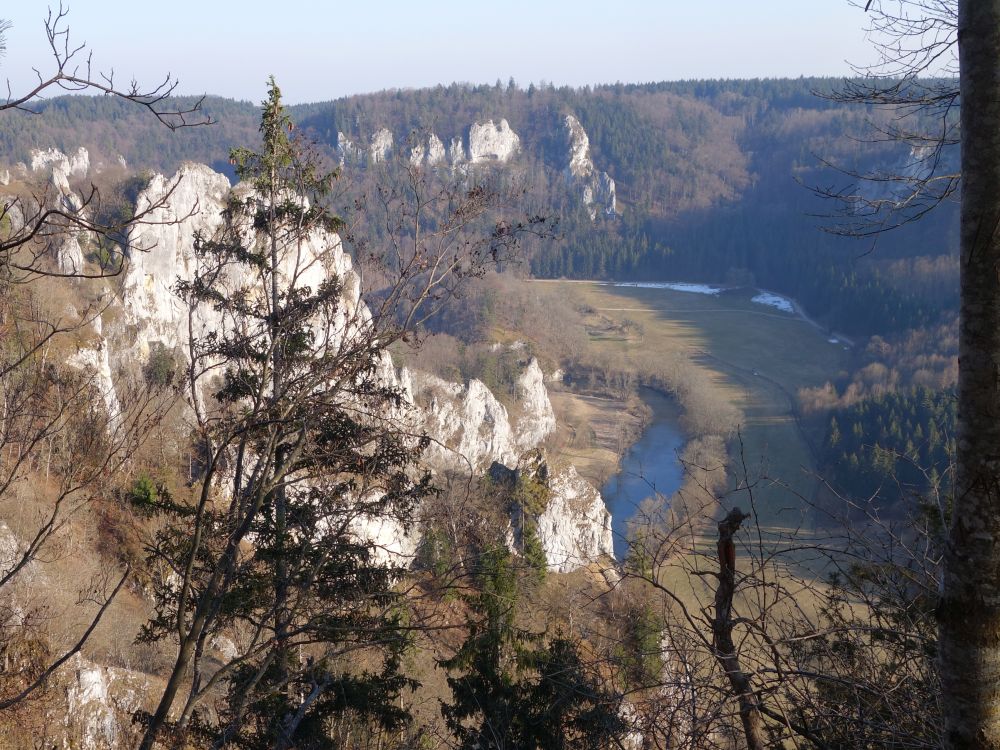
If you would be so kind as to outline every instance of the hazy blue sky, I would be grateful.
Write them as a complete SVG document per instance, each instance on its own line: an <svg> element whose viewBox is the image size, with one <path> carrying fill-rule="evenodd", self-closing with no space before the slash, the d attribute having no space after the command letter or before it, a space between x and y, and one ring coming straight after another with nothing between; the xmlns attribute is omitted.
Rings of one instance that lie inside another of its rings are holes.
<svg viewBox="0 0 1000 750"><path fill-rule="evenodd" d="M260 1L200 0L69 0L71 41L87 43L100 70L113 65L119 78L153 81L170 72L180 79L182 93L212 93L255 101L263 98L265 78L273 72L290 103L331 99L346 94L396 87L419 87L455 81L484 82L513 78L521 85L542 81L574 85L698 78L845 75L851 70L845 61L868 63L873 54L864 37L865 14L844 0L608 0L495 0L491 2L438 0ZM45 0L23 0L5 5L0 14L13 22L0 72L17 91L30 82L31 68L51 69L42 22L46 12Z"/></svg>

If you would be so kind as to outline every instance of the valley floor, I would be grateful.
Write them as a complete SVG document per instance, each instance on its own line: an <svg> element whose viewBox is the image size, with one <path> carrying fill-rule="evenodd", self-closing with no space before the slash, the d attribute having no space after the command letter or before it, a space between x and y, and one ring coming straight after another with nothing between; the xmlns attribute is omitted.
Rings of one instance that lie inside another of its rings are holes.
<svg viewBox="0 0 1000 750"><path fill-rule="evenodd" d="M819 484L811 442L817 438L806 434L797 417L795 399L798 389L822 384L847 368L852 353L842 340L837 340L797 313L787 313L753 301L755 290L735 289L709 295L671 289L560 281L534 281L561 295L571 296L588 321L588 358L610 360L649 378L687 364L683 377L699 379L710 398L723 400L743 413L737 432L730 441L730 488L753 486L753 498L732 497L730 502L752 505L758 522L769 535L809 534L815 524L810 508ZM622 454L621 436L636 428L637 411L634 403L610 401L563 392L553 398L561 421L574 434L589 424L593 437L588 446L581 440L565 445L566 454L595 480L603 479L613 453Z"/></svg>

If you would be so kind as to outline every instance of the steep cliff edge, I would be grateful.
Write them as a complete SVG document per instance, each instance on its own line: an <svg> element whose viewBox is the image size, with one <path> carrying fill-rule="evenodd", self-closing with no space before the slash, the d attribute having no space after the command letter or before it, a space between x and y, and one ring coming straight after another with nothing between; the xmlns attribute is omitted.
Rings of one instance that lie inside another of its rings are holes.
<svg viewBox="0 0 1000 750"><path fill-rule="evenodd" d="M171 177L155 174L138 197L137 210L147 212L145 220L128 234L127 258L117 300L112 303L103 326L101 317L94 320L90 346L81 349L71 361L82 369L91 369L111 416L119 409L115 379L121 374L143 367L158 346L184 357L190 340L231 325L211 306L200 306L191 312L175 291L178 280L191 280L200 262L195 248L198 237L210 237L222 226L222 212L231 198L246 199L250 193L245 185L231 187L226 177L203 165L187 164ZM534 357L523 364L510 412L480 380L458 385L422 372L395 371L387 353L381 354L380 377L403 392L410 406L402 408L398 418L415 432L425 432L432 441L422 460L433 470L480 475L494 462L516 467L523 453L540 445L555 430L556 422L540 365ZM605 512L598 491L571 472L553 480L553 501L546 511L543 543L556 571L572 570L607 553ZM333 274L342 281L343 317L319 334L333 338L352 335L350 322L367 316L358 278L337 234L318 230L306 238L295 266L284 272L315 286ZM509 126L503 121L498 127L489 122L477 133L475 158L508 158L518 141L507 138ZM417 543L393 523L371 518L364 532L384 550L411 556ZM439 158L443 144L429 140L427 148ZM63 160L54 157L47 161L65 172Z"/></svg>
<svg viewBox="0 0 1000 750"><path fill-rule="evenodd" d="M481 381L473 379L463 386L425 373L415 372L409 374L413 402L421 411L421 424L434 441L424 457L435 469L477 474L483 472L493 461L514 467L522 453L540 444L555 428L555 416L544 385L542 371L536 359L532 358L516 382L516 405L519 415L513 422L507 410Z"/></svg>
<svg viewBox="0 0 1000 750"><path fill-rule="evenodd" d="M578 193L592 220L596 219L598 212L610 217L615 217L617 210L615 181L605 172L598 172L595 168L591 157L589 137L578 119L572 115L566 115L563 121L567 146L567 164L564 172L568 185Z"/></svg>
<svg viewBox="0 0 1000 750"><path fill-rule="evenodd" d="M549 496L547 505L537 522L537 534L545 552L548 566L551 571L566 573L603 559L613 559L613 541L610 514L597 488L578 475L575 467L569 466L549 480Z"/></svg>

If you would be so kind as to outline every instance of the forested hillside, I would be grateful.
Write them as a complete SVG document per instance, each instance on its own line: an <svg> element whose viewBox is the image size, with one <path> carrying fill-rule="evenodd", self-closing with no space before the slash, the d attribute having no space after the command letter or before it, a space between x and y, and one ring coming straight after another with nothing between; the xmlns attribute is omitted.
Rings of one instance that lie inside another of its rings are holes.
<svg viewBox="0 0 1000 750"><path fill-rule="evenodd" d="M549 278L697 281L762 287L793 297L820 325L854 339L861 353L857 374L838 374L822 392L802 394L803 414L814 422L817 446L833 409L854 408L859 401L916 385L948 390L954 381L955 354L951 332L957 305L956 205L946 202L919 222L873 237L846 239L835 232L857 219L865 200L895 201L892 183L857 183L850 173L911 174L924 168L920 149L876 137L891 122L892 112L840 103L825 96L845 84L832 78L782 80L700 81L574 88L460 85L373 93L289 108L299 130L308 134L331 163L341 162L343 177L335 208L346 215L356 246L383 247L387 229L365 201L386 185L405 186L400 173L365 156L381 130L382 145L406 161L434 135L443 149L468 149L472 124L506 120L517 141L504 167L509 179L522 185L528 210L558 219L557 240L526 244L526 262L511 269ZM211 97L203 105L216 124L171 133L128 104L108 98L62 97L38 104L38 114L11 113L0 124L0 143L7 165L30 161L32 149L54 146L68 153L83 145L91 150L91 162L114 164L122 155L132 171L153 170L171 173L183 160L202 162L233 177L227 154L234 145L259 142L255 105ZM574 116L585 133L584 155L614 182L616 201L602 211L584 203L571 171L573 148L565 120ZM449 157L439 166L460 179L464 169ZM891 374L868 387L874 364ZM850 196L846 202L822 197L823 192ZM895 360L918 341L903 365ZM460 314L463 319L479 315L471 309ZM866 337L882 337L867 347Z"/></svg>
<svg viewBox="0 0 1000 750"><path fill-rule="evenodd" d="M844 105L816 95L835 90L842 82L829 79L788 80L710 81L572 88L450 85L421 90L389 91L290 108L295 120L335 157L339 132L356 144L367 144L377 129L386 128L394 135L394 147L405 154L414 144L411 134L432 132L446 144L468 132L471 123L506 119L521 141L514 163L539 208L560 217L562 242L546 244L531 257L531 272L544 277L688 280L751 283L799 298L813 316L848 334L883 333L931 323L955 300L921 293L920 268L953 254L956 238L949 234L954 208L946 205L916 227L853 243L820 231L843 206L816 196L809 187L841 192L852 180L829 165L860 172L913 170L915 157L906 146L865 141L890 113ZM210 97L204 107L217 124L171 134L126 104L107 98L63 97L39 104L38 114L14 113L0 124L0 146L8 164L30 160L30 150L54 146L67 152L86 145L93 161L113 162L121 154L132 168L171 171L188 159L226 172L229 147L257 140L255 108L251 104ZM607 172L617 187L617 213L592 220L567 184L565 115L575 115L586 132L595 169Z"/></svg>

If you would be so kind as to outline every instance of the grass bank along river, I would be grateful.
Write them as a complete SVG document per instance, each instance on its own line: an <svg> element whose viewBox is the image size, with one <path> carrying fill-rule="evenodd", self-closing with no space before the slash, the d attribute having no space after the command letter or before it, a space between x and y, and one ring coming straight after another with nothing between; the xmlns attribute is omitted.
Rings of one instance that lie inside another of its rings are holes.
<svg viewBox="0 0 1000 750"><path fill-rule="evenodd" d="M546 292L572 297L586 322L588 339L580 358L596 370L633 372L639 381L676 395L683 412L678 424L689 441L684 451L698 451L712 435L728 438L729 485L742 482L744 461L754 485L755 514L763 530L782 534L812 524L804 499L811 499L817 487L813 454L795 416L795 395L800 387L821 385L847 366L850 355L842 342L834 340L810 322L767 299L761 301L758 290L665 285L619 286L605 283L537 282ZM614 472L599 477L601 485ZM747 498L734 500L746 506Z"/></svg>

